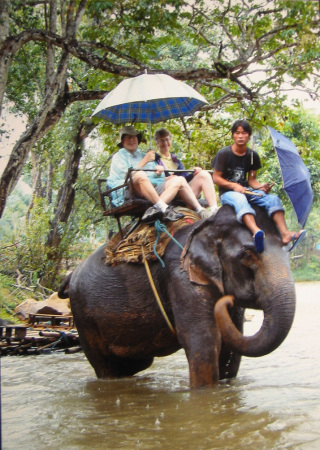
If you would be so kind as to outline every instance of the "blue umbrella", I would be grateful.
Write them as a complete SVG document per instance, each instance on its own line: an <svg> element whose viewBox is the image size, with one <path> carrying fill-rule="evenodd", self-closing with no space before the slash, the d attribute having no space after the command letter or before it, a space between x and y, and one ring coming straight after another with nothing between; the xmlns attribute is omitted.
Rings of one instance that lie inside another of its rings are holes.
<svg viewBox="0 0 320 450"><path fill-rule="evenodd" d="M311 187L310 176L309 172L302 160L295 145L287 138L272 128L268 127L278 158L283 180L283 186L294 208L299 224L304 228L313 203L313 192Z"/></svg>

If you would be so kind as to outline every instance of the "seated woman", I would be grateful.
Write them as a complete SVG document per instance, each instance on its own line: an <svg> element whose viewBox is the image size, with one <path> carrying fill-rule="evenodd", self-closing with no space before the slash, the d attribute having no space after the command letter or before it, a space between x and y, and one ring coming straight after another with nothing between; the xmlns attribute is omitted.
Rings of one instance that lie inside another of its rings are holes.
<svg viewBox="0 0 320 450"><path fill-rule="evenodd" d="M187 172L181 173L187 180L196 197L199 198L202 192L209 206L208 210L204 210L199 213L203 217L207 217L215 213L218 209L216 195L213 181L209 172L199 167L195 167L193 173ZM161 128L155 131L154 139L161 155L156 154L155 159L158 164L164 166L167 176L170 174L166 171L173 170L181 170L185 169L183 163L177 158L175 154L170 153L170 149L172 144L172 134L165 128Z"/></svg>

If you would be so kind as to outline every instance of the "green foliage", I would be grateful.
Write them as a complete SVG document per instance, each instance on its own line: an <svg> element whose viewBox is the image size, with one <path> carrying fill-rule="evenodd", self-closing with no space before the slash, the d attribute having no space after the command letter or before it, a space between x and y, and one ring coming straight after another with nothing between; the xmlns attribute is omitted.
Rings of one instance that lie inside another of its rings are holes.
<svg viewBox="0 0 320 450"><path fill-rule="evenodd" d="M179 28L179 18L180 9L186 2L178 0L160 1L121 0L123 1L105 2L89 2L86 19L80 31L84 40L92 40L103 45L109 45L117 49L118 54L122 52L138 60L146 62L153 53L157 43L154 39L159 28L170 33L175 28Z"/></svg>
<svg viewBox="0 0 320 450"><path fill-rule="evenodd" d="M45 66L46 50L43 44L38 44L30 43L21 49L16 56L10 68L9 77L10 81L7 85L7 98L12 102L11 111L14 113L22 113L30 119L35 117L41 104L42 104L44 95L44 82Z"/></svg>
<svg viewBox="0 0 320 450"><path fill-rule="evenodd" d="M20 244L16 253L16 267L23 272L30 272L34 274L33 281L35 282L41 273L43 269L46 258L45 240L48 233L49 227L50 209L43 198L35 198L33 208L31 209L29 218L26 222L23 232L20 236Z"/></svg>
<svg viewBox="0 0 320 450"><path fill-rule="evenodd" d="M25 297L15 286L15 279L7 276L0 273L0 315L1 319L6 320L13 323L21 323L15 316L14 310L24 299L25 301Z"/></svg>
<svg viewBox="0 0 320 450"><path fill-rule="evenodd" d="M24 226L24 217L28 208L31 198L31 193L26 193L25 189L29 187L21 182L14 191L10 199L8 206L5 210L0 222L0 240L3 242L9 241L13 235L13 240L17 240L20 234L21 230Z"/></svg>
<svg viewBox="0 0 320 450"><path fill-rule="evenodd" d="M290 138L297 146L310 172L315 198L320 190L320 134L319 119L306 113L297 103L294 109L284 102L286 92L281 91L284 81L302 89L313 73L320 68L320 44L318 38L317 3L313 2L276 0L272 3L250 0L246 2L161 0L155 1L127 0L105 1L89 0L77 37L79 46L91 52L92 59L101 58L119 67L113 73L91 67L81 59L70 55L66 85L59 88L70 92L102 89L109 92L123 79L122 68L127 68L126 76L130 76L130 70L152 69L162 71L172 70L174 75L183 80L185 71L189 71L187 82L196 87L209 101L210 107L189 118L169 121L165 124L174 135L173 148L188 169L198 165L211 170L211 162L219 149L231 142L230 127L235 118L245 117L252 123L254 130L253 144L262 158L263 168L258 177L264 181L276 181L274 192L280 196L285 205L287 219L292 227L297 226L292 208L282 188L282 180L277 159L265 126L270 125ZM31 198L15 193L11 196L1 222L0 241L3 249L4 272L13 274L16 268L30 274L32 280L43 279L54 267L56 261L49 257L46 242L54 216L58 190L65 182L65 160L75 149L75 143L80 123L88 122L98 100L78 103L68 107L58 125L37 142L33 148L37 168L30 159L24 169L25 180L32 186L35 168L41 175L41 184L27 221L25 217ZM98 125L84 147L78 177L73 186L75 190L75 202L67 223L60 223L61 240L58 251L62 270L71 268L94 248L104 242L108 228L117 229L115 220L102 218L97 189L97 179L106 177L110 162L110 157L117 149L119 126L96 120ZM30 122L38 113L43 103L46 84L46 44L32 41L23 46L14 58L10 70L6 93L14 111L25 114ZM46 30L45 4L35 6L19 0L10 3L10 32L12 36L31 29ZM313 243L319 240L318 222L319 212L316 206L309 219L311 230L308 235ZM312 267L313 262L305 257L298 259L305 267ZM52 200L47 199L45 191L52 180ZM56 48L54 70L62 49ZM317 90L318 79L314 78L313 92ZM61 34L61 22L57 21L57 33ZM49 164L53 168L51 181L48 173ZM203 69L200 75L194 76L196 69ZM137 128L144 130L146 125L138 123ZM148 132L147 141L141 148L148 149ZM207 78L208 71L215 76ZM314 251L312 245L308 253Z"/></svg>
<svg viewBox="0 0 320 450"><path fill-rule="evenodd" d="M311 255L312 256L307 263L303 258L299 263L296 259L292 264L292 271L295 282L308 281L320 281L320 256Z"/></svg>

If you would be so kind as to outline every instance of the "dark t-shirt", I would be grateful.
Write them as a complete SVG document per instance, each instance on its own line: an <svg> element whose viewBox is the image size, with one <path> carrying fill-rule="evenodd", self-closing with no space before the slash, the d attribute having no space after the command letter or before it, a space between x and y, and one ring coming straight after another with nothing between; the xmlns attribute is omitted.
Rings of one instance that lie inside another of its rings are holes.
<svg viewBox="0 0 320 450"><path fill-rule="evenodd" d="M238 156L233 153L230 146L220 149L212 162L212 167L218 171L222 172L222 177L229 181L237 183L245 187L249 186L247 176L250 171L255 171L261 168L261 164L259 156L256 152L249 148L247 150L246 154L242 156ZM219 193L220 197L224 193L231 190L219 186Z"/></svg>

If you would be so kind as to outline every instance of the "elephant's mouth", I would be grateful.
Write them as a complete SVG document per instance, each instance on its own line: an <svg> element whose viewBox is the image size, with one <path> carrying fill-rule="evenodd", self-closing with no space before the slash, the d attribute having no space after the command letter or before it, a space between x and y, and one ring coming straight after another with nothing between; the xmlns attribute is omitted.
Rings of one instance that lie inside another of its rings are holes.
<svg viewBox="0 0 320 450"><path fill-rule="evenodd" d="M255 286L255 280L253 275L243 274L243 277L239 278L232 277L232 282L229 276L225 273L224 281L223 283L225 288L221 295L225 294L234 297L235 305L241 305L242 308L263 309L259 306L257 306L259 302L259 296L256 291Z"/></svg>
<svg viewBox="0 0 320 450"><path fill-rule="evenodd" d="M229 314L228 309L234 308L234 296L226 295L219 300L216 305L214 310L216 321L220 331L222 339L226 345L243 356L254 357L262 356L272 352L284 341L289 332L294 319L295 305L295 296L282 297L281 301L268 303L267 307L263 308L264 315L264 319L260 329L254 336L244 336L235 326Z"/></svg>

